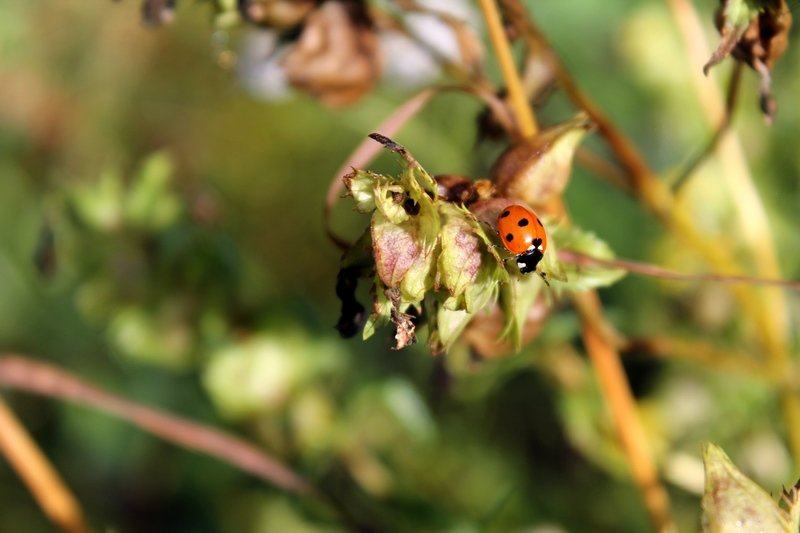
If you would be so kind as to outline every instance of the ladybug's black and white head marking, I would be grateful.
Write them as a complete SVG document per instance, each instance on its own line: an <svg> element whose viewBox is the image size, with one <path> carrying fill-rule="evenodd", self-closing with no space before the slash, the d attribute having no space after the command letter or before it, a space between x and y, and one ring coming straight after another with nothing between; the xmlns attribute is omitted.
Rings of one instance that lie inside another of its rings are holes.
<svg viewBox="0 0 800 533"><path fill-rule="evenodd" d="M531 243L531 244L528 249L529 251L536 250L542 251L543 242L541 238L534 238Z"/></svg>
<svg viewBox="0 0 800 533"><path fill-rule="evenodd" d="M527 252L520 254L516 257L516 261L521 273L525 274L528 273L535 272L538 264L542 259L544 255L540 249L536 248L533 248Z"/></svg>

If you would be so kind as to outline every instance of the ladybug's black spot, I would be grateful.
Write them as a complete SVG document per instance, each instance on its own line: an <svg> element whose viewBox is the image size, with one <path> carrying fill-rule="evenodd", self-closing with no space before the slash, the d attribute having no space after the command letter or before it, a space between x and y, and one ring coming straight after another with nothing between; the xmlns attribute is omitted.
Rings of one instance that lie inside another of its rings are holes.
<svg viewBox="0 0 800 533"><path fill-rule="evenodd" d="M508 233L505 238L506 240L506 241L510 242L513 241L514 237L515 236L511 233Z"/></svg>
<svg viewBox="0 0 800 533"><path fill-rule="evenodd" d="M539 226L542 227L543 227L543 225L540 219L538 217L536 220Z"/></svg>
<svg viewBox="0 0 800 533"><path fill-rule="evenodd" d="M501 214L500 218L505 218L509 216L510 214L510 210L506 210Z"/></svg>
<svg viewBox="0 0 800 533"><path fill-rule="evenodd" d="M523 218L518 221L518 226L520 227L524 227L528 225L529 224L529 220L527 218Z"/></svg>

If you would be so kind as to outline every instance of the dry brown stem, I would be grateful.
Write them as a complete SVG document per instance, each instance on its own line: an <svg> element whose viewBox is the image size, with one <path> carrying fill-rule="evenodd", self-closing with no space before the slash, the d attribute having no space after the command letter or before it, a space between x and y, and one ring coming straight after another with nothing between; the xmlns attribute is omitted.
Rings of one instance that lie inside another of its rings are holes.
<svg viewBox="0 0 800 533"><path fill-rule="evenodd" d="M313 496L315 492L309 483L275 459L253 445L224 432L143 406L111 394L86 383L62 370L51 365L14 355L0 356L0 385L49 397L76 402L99 410L128 422L163 439L188 449L216 457L221 460L287 491Z"/></svg>

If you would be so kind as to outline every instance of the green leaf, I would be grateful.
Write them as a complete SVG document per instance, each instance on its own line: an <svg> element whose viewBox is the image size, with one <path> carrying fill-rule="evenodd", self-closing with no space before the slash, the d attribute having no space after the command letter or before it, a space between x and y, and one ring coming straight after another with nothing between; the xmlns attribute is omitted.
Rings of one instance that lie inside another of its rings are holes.
<svg viewBox="0 0 800 533"><path fill-rule="evenodd" d="M433 353L439 353L449 351L454 343L460 336L463 331L472 319L474 315L464 310L457 310L449 309L446 300L443 304L439 305L435 312L435 320L431 324L431 330L428 342L429 347Z"/></svg>
<svg viewBox="0 0 800 533"><path fill-rule="evenodd" d="M592 233L573 226L554 226L551 230L551 243L543 261L543 270L561 287L576 291L583 291L611 285L623 277L626 273L623 269L597 265L583 266L561 263L557 258L557 248L572 250L591 257L609 260L614 259L614 254L608 244Z"/></svg>
<svg viewBox="0 0 800 533"><path fill-rule="evenodd" d="M403 204L403 200L406 196L403 188L397 181L377 180L374 186L374 198L377 209L393 224L399 224L409 219L410 217ZM401 199L399 202L395 199L399 197Z"/></svg>
<svg viewBox="0 0 800 533"><path fill-rule="evenodd" d="M709 442L704 447L703 451L706 479L704 493L702 499L702 528L704 533L725 533L737 531L796 532L797 528L792 529L790 522L775 501L761 488L738 470L721 448Z"/></svg>
<svg viewBox="0 0 800 533"><path fill-rule="evenodd" d="M508 282L500 285L499 303L503 312L505 322L499 338L510 338L515 351L520 349L521 343L521 337L522 333L521 329L522 323L518 319L516 300L516 291L517 279L513 278Z"/></svg>
<svg viewBox="0 0 800 533"><path fill-rule="evenodd" d="M156 152L151 155L143 162L140 170L131 185L125 201L125 219L131 226L151 230L160 230L175 222L181 212L181 201L170 188L170 183L174 168L171 158L164 152Z"/></svg>
<svg viewBox="0 0 800 533"><path fill-rule="evenodd" d="M121 225L123 217L123 191L122 178L116 170L108 169L102 173L97 182L77 187L71 198L76 213L83 222L97 231L108 232L118 229Z"/></svg>
<svg viewBox="0 0 800 533"><path fill-rule="evenodd" d="M419 392L407 380L396 378L390 380L382 386L383 397L387 406L406 430L418 441L429 441L435 434L436 426L432 416Z"/></svg>
<svg viewBox="0 0 800 533"><path fill-rule="evenodd" d="M434 274L435 256L436 248L423 248L413 263L404 276L400 284L401 295L404 302L416 304L422 301L427 291L432 289L434 284Z"/></svg>
<svg viewBox="0 0 800 533"><path fill-rule="evenodd" d="M515 330L517 337L512 339L516 350L521 346L521 337L523 325L526 323L531 308L534 304L544 287L547 287L537 275L526 275L525 277L517 278L516 283L514 317L517 326Z"/></svg>
<svg viewBox="0 0 800 533"><path fill-rule="evenodd" d="M168 308L156 310L148 309L138 306L129 306L123 308L114 315L110 325L109 335L112 342L122 355L138 362L150 364L163 368L178 370L187 368L194 362L192 358L195 340L193 330L180 313Z"/></svg>
<svg viewBox="0 0 800 533"><path fill-rule="evenodd" d="M374 192L376 183L383 180L387 181L391 179L382 175L367 171L361 170L355 170L343 177L343 181L349 195L353 198L356 203L356 210L362 213L371 213L376 207L375 203Z"/></svg>
<svg viewBox="0 0 800 533"><path fill-rule="evenodd" d="M304 389L314 380L335 375L343 367L344 357L337 344L323 339L311 339L303 333L284 328L283 330L270 333L264 332L217 349L212 354L202 376L203 384L218 410L231 419L242 419L265 413L285 413L294 394ZM318 357L323 352L326 357Z"/></svg>
<svg viewBox="0 0 800 533"><path fill-rule="evenodd" d="M365 324L362 335L363 340L370 338L375 332L378 327L382 327L388 324L391 318L392 303L386 296L385 287L378 276L376 274L374 282L374 290L373 311L368 318Z"/></svg>
<svg viewBox="0 0 800 533"><path fill-rule="evenodd" d="M759 12L767 6L769 2L766 0L725 0L723 9L722 11L725 25L730 25L736 27L747 26L752 19L758 16Z"/></svg>

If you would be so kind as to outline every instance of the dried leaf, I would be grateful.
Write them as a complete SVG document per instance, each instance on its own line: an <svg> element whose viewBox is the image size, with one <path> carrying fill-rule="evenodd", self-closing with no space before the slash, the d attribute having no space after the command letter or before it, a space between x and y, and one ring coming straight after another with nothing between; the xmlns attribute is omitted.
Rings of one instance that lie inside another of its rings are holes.
<svg viewBox="0 0 800 533"><path fill-rule="evenodd" d="M163 25L169 24L174 21L175 13L175 0L143 0L141 7L141 13L142 23L147 27L157 27Z"/></svg>
<svg viewBox="0 0 800 533"><path fill-rule="evenodd" d="M325 2L307 17L300 37L283 59L288 81L294 86L308 92L330 106L338 107L352 104L373 88L379 76L378 47L377 35L362 3L348 0Z"/></svg>
<svg viewBox="0 0 800 533"><path fill-rule="evenodd" d="M251 22L265 26L282 30L290 29L302 23L305 17L311 13L315 6L315 0L240 0L239 6L244 18Z"/></svg>
<svg viewBox="0 0 800 533"><path fill-rule="evenodd" d="M722 0L719 8L716 13L716 24L722 37L719 45L703 69L706 74L711 67L717 64L731 54L736 58L748 64L760 76L760 104L764 115L769 121L773 118L776 106L771 94L771 72L775 63L784 53L788 45L788 37L792 22L792 14L784 0Z"/></svg>
<svg viewBox="0 0 800 533"><path fill-rule="evenodd" d="M800 528L800 479L789 489L783 488L781 495L781 501L785 506L784 515L789 525L790 531L798 531Z"/></svg>
<svg viewBox="0 0 800 533"><path fill-rule="evenodd" d="M406 274L420 257L422 250L422 246L419 241L419 227L416 220L409 220L399 224L394 224L382 213L376 210L373 214L371 227L374 257L378 276L387 287L398 287Z"/></svg>
<svg viewBox="0 0 800 533"><path fill-rule="evenodd" d="M415 329L415 325L412 316L404 312L400 292L399 290L391 288L386 288L386 294L391 304L391 319L395 326L396 330L395 339L396 343L393 349L398 350L402 349L416 342Z"/></svg>
<svg viewBox="0 0 800 533"><path fill-rule="evenodd" d="M439 257L438 269L442 283L456 301L462 302L457 308L464 308L463 296L468 287L472 286L482 262L482 256L480 248L480 239L475 233L472 226L465 218L462 213L452 206L444 206L446 218L441 230L441 253Z"/></svg>
<svg viewBox="0 0 800 533"><path fill-rule="evenodd" d="M508 315L498 306L494 306L490 311L476 314L464 332L463 337L477 354L485 358L496 358L513 353L536 338L547 318L551 307L541 291L533 304L527 309L527 313L515 327L517 331L512 335L502 335L508 326ZM516 316L514 320L520 320Z"/></svg>
<svg viewBox="0 0 800 533"><path fill-rule="evenodd" d="M594 234L573 226L567 227L554 225L550 225L551 243L543 261L543 268L551 279L561 283L566 288L577 291L583 291L611 285L623 277L626 272L622 269L598 265L588 266L579 266L572 264L564 264L557 260L557 247L576 251L588 256L603 259L614 259L614 254L609 245Z"/></svg>

